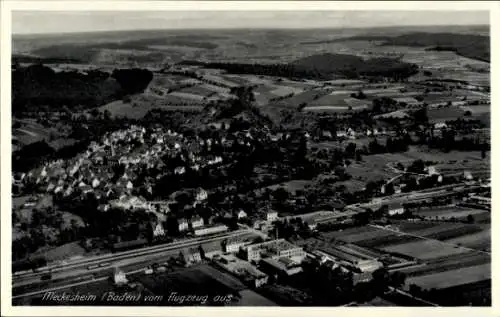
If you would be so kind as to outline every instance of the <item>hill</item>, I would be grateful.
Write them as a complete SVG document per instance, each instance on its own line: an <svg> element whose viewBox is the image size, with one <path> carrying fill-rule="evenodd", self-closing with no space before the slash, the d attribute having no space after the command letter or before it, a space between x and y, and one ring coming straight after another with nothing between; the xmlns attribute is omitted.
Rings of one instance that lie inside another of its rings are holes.
<svg viewBox="0 0 500 317"><path fill-rule="evenodd" d="M351 78L357 78L361 76L373 76L388 77L396 80L409 77L419 71L416 65L402 62L396 59L386 58L377 58L365 60L359 57L351 55L326 53L324 54L318 54L299 59L292 63L294 66L300 68L314 70L315 72L341 75Z"/></svg>
<svg viewBox="0 0 500 317"><path fill-rule="evenodd" d="M462 56L483 61L490 62L490 37L485 35L471 34L441 33L413 32L396 36L380 35L359 35L328 40L303 43L306 44L313 44L334 43L350 41L381 41L380 45L387 46L405 46L428 47L433 49L453 51Z"/></svg>

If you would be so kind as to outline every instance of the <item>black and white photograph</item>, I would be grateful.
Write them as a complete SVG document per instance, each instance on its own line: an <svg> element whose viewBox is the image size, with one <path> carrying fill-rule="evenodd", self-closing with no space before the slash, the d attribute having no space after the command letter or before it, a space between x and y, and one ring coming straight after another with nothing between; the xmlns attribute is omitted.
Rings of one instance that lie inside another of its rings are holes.
<svg viewBox="0 0 500 317"><path fill-rule="evenodd" d="M329 9L273 10L155 10L72 10L12 10L10 20L10 69L4 70L10 78L10 100L2 104L2 115L9 114L9 121L11 160L1 171L11 184L2 183L2 201L10 199L10 212L2 207L2 227L11 238L8 249L2 248L2 258L8 258L10 302L11 307L275 307L492 307L491 81L490 9L454 10L445 10L343 10ZM2 143L3 161L9 160Z"/></svg>

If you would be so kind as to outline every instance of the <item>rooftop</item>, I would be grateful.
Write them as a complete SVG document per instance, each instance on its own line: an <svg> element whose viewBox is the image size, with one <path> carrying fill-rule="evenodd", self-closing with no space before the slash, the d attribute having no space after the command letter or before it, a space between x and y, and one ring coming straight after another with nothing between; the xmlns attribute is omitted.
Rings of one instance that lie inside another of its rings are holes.
<svg viewBox="0 0 500 317"><path fill-rule="evenodd" d="M248 250L252 250L263 249L271 253L275 254L281 251L299 248L299 247L283 239L279 239L252 245L248 246Z"/></svg>

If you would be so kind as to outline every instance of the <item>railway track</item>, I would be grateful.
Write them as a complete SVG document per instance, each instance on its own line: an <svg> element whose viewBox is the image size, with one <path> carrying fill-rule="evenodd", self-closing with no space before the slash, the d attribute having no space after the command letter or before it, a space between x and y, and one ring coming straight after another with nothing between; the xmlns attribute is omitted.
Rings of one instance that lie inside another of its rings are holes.
<svg viewBox="0 0 500 317"><path fill-rule="evenodd" d="M187 247L194 246L204 243L211 242L250 233L248 230L241 229L233 232L215 236L195 238L185 241L180 241L163 245L149 247L100 256L85 259L81 259L68 263L45 267L33 272L13 276L13 284L14 286L27 279L32 280L35 278L39 278L49 273L59 273L65 271L81 269L95 270L96 269L110 266L112 262L116 262L133 258L150 255L173 249L179 249Z"/></svg>

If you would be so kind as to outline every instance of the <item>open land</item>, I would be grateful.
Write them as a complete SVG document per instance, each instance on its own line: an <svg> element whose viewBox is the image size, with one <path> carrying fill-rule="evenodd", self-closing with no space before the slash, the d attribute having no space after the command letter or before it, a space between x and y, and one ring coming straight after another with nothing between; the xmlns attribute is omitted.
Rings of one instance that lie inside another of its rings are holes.
<svg viewBox="0 0 500 317"><path fill-rule="evenodd" d="M220 253L221 241L196 231L194 222L202 220L201 231L224 224L223 235L244 236L236 231L244 228L265 241L280 236L308 252L309 260L297 264L307 271L309 261L318 266L329 265L310 255L317 250L329 255L335 264L358 275L364 262L379 262L390 274L405 273L406 281L390 292L419 303L440 301L425 293L415 293L411 285L445 292L464 288L478 304L477 290L489 296L486 282L491 279L491 205L475 201L471 194L491 195L489 139L490 96L489 53L484 33L411 33L407 28L384 30L374 38L354 28L340 32L320 30L251 30L245 34L227 30L176 31L104 32L98 36L85 34L52 38L14 38L13 45L19 68L13 72L13 149L17 159L30 155L40 162L22 168L12 176L17 195L13 200L13 234L17 247L15 257L20 262L42 257L46 266L16 273L16 294L65 284L50 273L53 267L65 274L73 264L89 274L80 277L84 283L66 287L66 292L105 292L116 288L110 279L112 264L125 266L132 284L144 286L143 294L164 295L171 292L235 296L226 306L325 305L342 297L315 299L341 288L336 270L311 270L290 278L266 272L265 286L249 286L263 277L254 276L250 283L214 267L193 245L183 246L184 238L194 238L204 253ZM164 272L148 271L156 259L155 248L169 248L170 241L181 246L170 252L193 256L186 264L178 263ZM110 269L105 275L95 275L85 263L102 250L121 243L130 243L128 254L112 253L98 263ZM283 216L332 209L334 214L328 222L316 223L313 216L275 224L272 210ZM374 306L397 305L383 292L358 302ZM326 281L336 287L322 289L303 280ZM51 225L30 226L44 217ZM144 261L137 263L126 257L136 254ZM357 301L350 297L334 304L341 305ZM113 70L133 68L127 76ZM261 269L259 261L248 261L248 265ZM387 184L393 184L395 194L387 193ZM117 201L129 207L117 212ZM162 305L180 305L164 298ZM384 202L386 208L366 209ZM156 247L156 234L165 239ZM411 201L418 205L394 207ZM357 289L344 292L358 297ZM444 39L449 47L437 48ZM27 66L42 61L45 66ZM405 143L400 149L390 144ZM62 163L55 160L64 153Z"/></svg>

